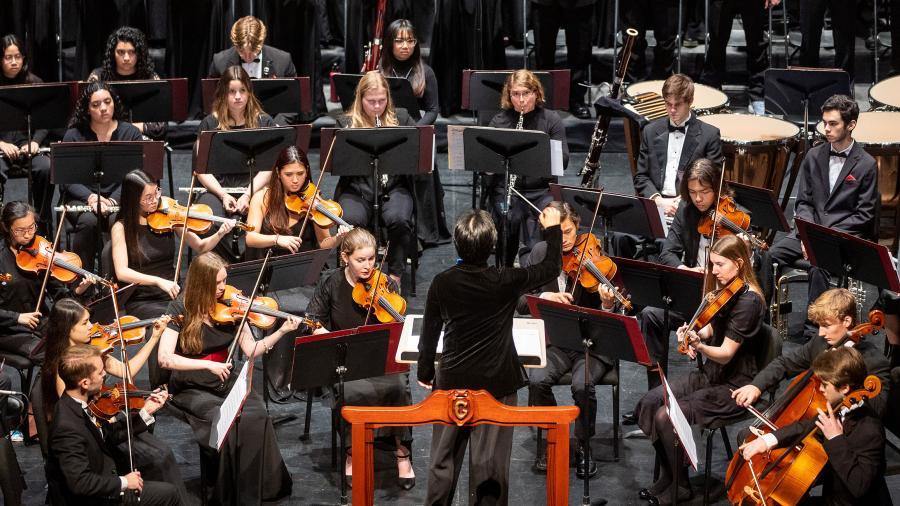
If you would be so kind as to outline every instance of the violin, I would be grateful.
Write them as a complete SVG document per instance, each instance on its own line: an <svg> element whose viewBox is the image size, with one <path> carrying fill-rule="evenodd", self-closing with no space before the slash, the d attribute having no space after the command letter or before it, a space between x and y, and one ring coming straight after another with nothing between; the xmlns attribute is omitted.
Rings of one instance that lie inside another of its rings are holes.
<svg viewBox="0 0 900 506"><path fill-rule="evenodd" d="M286 208L292 213L300 215L308 212L311 201L313 206L310 212L310 219L319 226L325 228L329 228L336 224L341 226L352 227L351 225L341 218L342 214L342 209L339 203L333 200L326 200L321 198L318 194L316 185L310 181L303 190L302 188L299 193L287 195L285 199Z"/></svg>
<svg viewBox="0 0 900 506"><path fill-rule="evenodd" d="M730 283L723 287L707 293L687 327L678 344L678 352L682 354L687 354L689 350L689 331L693 331L698 332L708 324L728 302L743 290L748 285L739 277L735 277Z"/></svg>
<svg viewBox="0 0 900 506"><path fill-rule="evenodd" d="M819 390L819 381L811 369L793 378L785 392L763 413L752 407L747 409L759 420L753 425L762 432L771 432L796 422L816 418L819 410L827 411L827 400ZM817 456L827 460L821 445L813 438L808 437L800 444L789 449L779 450L776 457L761 455L755 456L749 464L739 453L735 454L726 471L726 488L730 502L737 505L746 498L759 497L753 475L760 470L767 475L775 471L768 470L770 461L783 467L798 460L791 454L805 449L804 459L821 449ZM837 346L841 346L849 340L856 342L864 335L880 331L884 325L884 314L879 309L869 312L869 321L853 328ZM856 397L850 403L857 403L860 395L870 398L879 395L881 387L877 377L869 375L864 384L864 391L850 392L844 401ZM763 491L772 489L772 499L777 500L784 492L783 478L768 480L760 473L760 484ZM815 470L804 469L802 475L811 474L809 480L815 480L821 467ZM794 496L799 492L798 501L811 485L812 481L801 491L790 491ZM745 440L744 444L753 441L757 436L751 433ZM874 384L871 380L877 381L877 389ZM770 494L766 493L767 501ZM808 480L802 479L800 483Z"/></svg>
<svg viewBox="0 0 900 506"><path fill-rule="evenodd" d="M117 414L126 409L125 402L126 396L128 403L127 410L139 410L144 407L146 398L152 395L155 392L149 391L141 390L133 384L125 382L121 382L111 385L104 385L99 393L88 405L89 409L95 417L99 418L111 423ZM165 385L162 390L165 391Z"/></svg>
<svg viewBox="0 0 900 506"><path fill-rule="evenodd" d="M382 323L405 322L406 303L405 299L393 291L389 285L389 279L387 275L376 269L368 280L360 281L355 284L352 293L352 298L355 303L373 312L377 320Z"/></svg>
<svg viewBox="0 0 900 506"><path fill-rule="evenodd" d="M107 283L102 278L82 268L81 258L74 252L57 251L54 255L52 243L39 235L35 235L30 245L19 247L16 257L16 263L19 268L25 271L36 272L50 268L50 274L56 279L65 283L72 282L80 276L98 283ZM53 265L50 266L51 256Z"/></svg>
<svg viewBox="0 0 900 506"><path fill-rule="evenodd" d="M136 317L132 316L122 316L117 322L104 325L95 322L90 329L90 345L100 349L104 354L112 350L114 346L122 341L127 345L139 344L143 340L146 327L153 325L162 317L150 319L140 320ZM120 339L118 334L119 330L119 325L121 325L122 333L122 338Z"/></svg>
<svg viewBox="0 0 900 506"><path fill-rule="evenodd" d="M193 232L202 234L209 231L213 223L234 223L236 227L246 231L253 231L254 227L238 220L220 217L212 214L212 210L207 204L192 204L189 209L185 206L180 205L175 199L161 196L157 210L147 216L147 223L154 232L161 233L170 232L175 227L185 227Z"/></svg>
<svg viewBox="0 0 900 506"><path fill-rule="evenodd" d="M750 215L740 210L732 197L722 196L719 200L717 208L708 210L701 218L697 226L698 233L707 237L711 237L713 233L713 221L715 215L715 233L717 237L723 235L735 235L746 234L753 247L761 249L768 249L767 244L754 235L747 233L750 225Z"/></svg>
<svg viewBox="0 0 900 506"><path fill-rule="evenodd" d="M586 233L576 236L575 245L570 252L564 254L562 261L562 270L572 279L579 275L578 281L584 289L592 293L597 293L601 284L610 289L619 303L629 312L632 308L631 302L619 292L618 288L611 282L617 271L617 266L609 257L602 254L600 243L592 233ZM580 276L578 271L581 266Z"/></svg>
<svg viewBox="0 0 900 506"><path fill-rule="evenodd" d="M236 288L230 285L226 285L223 295L216 303L210 314L211 319L218 324L231 324L240 320L245 312L249 303L250 309L247 319L251 325L264 329L271 329L278 318L297 318L304 324L313 329L321 327L320 322L278 310L278 304L272 297L255 296L251 304L249 298Z"/></svg>
<svg viewBox="0 0 900 506"><path fill-rule="evenodd" d="M12 281L12 275L9 273L0 273L0 283L4 284Z"/></svg>

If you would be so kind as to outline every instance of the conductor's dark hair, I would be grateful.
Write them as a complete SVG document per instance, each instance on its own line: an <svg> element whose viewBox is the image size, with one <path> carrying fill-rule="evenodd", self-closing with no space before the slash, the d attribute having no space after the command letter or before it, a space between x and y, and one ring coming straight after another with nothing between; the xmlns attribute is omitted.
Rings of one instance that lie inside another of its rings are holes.
<svg viewBox="0 0 900 506"><path fill-rule="evenodd" d="M836 110L840 113L842 119L845 126L852 121L857 121L859 116L859 107L856 101L849 97L849 96L837 94L830 97L824 103L821 108L822 113L829 111Z"/></svg>
<svg viewBox="0 0 900 506"><path fill-rule="evenodd" d="M153 61L149 53L149 49L144 33L139 29L127 26L123 26L112 32L107 40L103 63L101 69L100 80L114 80L116 76L115 48L119 42L129 43L135 48L135 56L137 60L135 66L135 74L128 78L135 79L153 79L155 75Z"/></svg>
<svg viewBox="0 0 900 506"><path fill-rule="evenodd" d="M485 264L497 240L497 230L489 213L484 210L473 209L463 213L456 221L453 240L458 254L464 263L475 264Z"/></svg>
<svg viewBox="0 0 900 506"><path fill-rule="evenodd" d="M75 106L75 109L68 125L69 128L76 128L82 131L89 131L91 122L90 113L90 104L93 94L102 90L108 91L112 97L114 109L112 117L116 120L123 120L123 108L120 100L118 96L106 81L94 81L87 84L84 88Z"/></svg>

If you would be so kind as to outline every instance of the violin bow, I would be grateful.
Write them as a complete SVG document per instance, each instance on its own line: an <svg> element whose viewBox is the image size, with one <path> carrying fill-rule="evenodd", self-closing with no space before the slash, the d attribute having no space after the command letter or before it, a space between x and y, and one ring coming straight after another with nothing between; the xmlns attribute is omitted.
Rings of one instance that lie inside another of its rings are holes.
<svg viewBox="0 0 900 506"><path fill-rule="evenodd" d="M233 341L229 347L229 352L225 364L232 364L234 354L241 335L242 329L244 328L260 285L263 274L273 251L269 248L264 258L252 291L248 300L247 306L244 311L239 324L236 329Z"/></svg>
<svg viewBox="0 0 900 506"><path fill-rule="evenodd" d="M190 213L190 208L193 198L196 179L196 173L192 171L192 175L189 193L188 192L185 222L182 228L182 233L180 238L175 270L173 281L176 285L179 283L180 275L180 271L182 260L182 256L186 237L189 231L187 224L187 220Z"/></svg>
<svg viewBox="0 0 900 506"><path fill-rule="evenodd" d="M586 236L584 241L585 245L582 249L579 260L579 265L571 287L571 292L570 294L574 296L575 289L578 285L579 278L583 268L583 264L587 249L586 245L589 237ZM603 192L601 189L598 193L598 199L587 234L592 234L593 229L599 212Z"/></svg>
<svg viewBox="0 0 900 506"><path fill-rule="evenodd" d="M389 252L390 242L387 242L385 249L385 253L379 265L373 286L373 295L372 300L369 305L366 316L363 326L368 325L368 321L372 312L372 306L376 303L375 298L377 294L377 288L381 278L381 276L384 276L382 269Z"/></svg>
<svg viewBox="0 0 900 506"><path fill-rule="evenodd" d="M329 149L326 155L325 161L322 165L316 184L316 193L317 193L325 172L325 168L328 165L336 139L336 134L332 139ZM302 240L303 235L314 205L316 201L317 195L314 193L312 201L307 208L298 236Z"/></svg>
<svg viewBox="0 0 900 506"><path fill-rule="evenodd" d="M62 209L58 226L55 235L53 246L47 268L43 279L41 288L39 292L35 310L35 312L40 312L40 310L53 265L57 248L58 247L62 228L65 222L66 208ZM38 251L38 256L40 255L40 251Z"/></svg>
<svg viewBox="0 0 900 506"><path fill-rule="evenodd" d="M127 442L128 448L129 464L131 472L135 471L133 458L132 437L132 425L130 417L128 413L128 391L127 384L132 382L132 377L128 360L126 346L120 320L120 314L115 284L108 285L110 292L110 296L114 311L115 323L118 333L120 348L120 358L125 372L123 380L125 384L123 385L122 394L124 402Z"/></svg>

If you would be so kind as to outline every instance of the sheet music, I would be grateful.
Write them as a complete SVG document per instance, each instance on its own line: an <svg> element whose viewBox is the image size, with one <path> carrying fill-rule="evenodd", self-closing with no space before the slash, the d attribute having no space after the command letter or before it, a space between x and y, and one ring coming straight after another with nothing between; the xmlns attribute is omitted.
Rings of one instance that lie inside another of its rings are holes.
<svg viewBox="0 0 900 506"><path fill-rule="evenodd" d="M667 397L669 401L666 406L667 412L684 450L688 456L691 464L695 471L697 470L697 464L698 460L696 443L693 437L693 433L690 426L666 378L664 376L662 379L666 389Z"/></svg>
<svg viewBox="0 0 900 506"><path fill-rule="evenodd" d="M553 139L551 139L550 142L551 168L551 174L554 176L562 177L564 172L562 148L562 141Z"/></svg>
<svg viewBox="0 0 900 506"><path fill-rule="evenodd" d="M466 127L462 125L448 125L447 130L449 169L462 171L465 170L464 141L463 132Z"/></svg>
<svg viewBox="0 0 900 506"><path fill-rule="evenodd" d="M244 401L249 393L249 371L252 366L252 361L248 360L244 364L231 390L220 407L213 420L209 443L211 447L219 450L235 419L240 412Z"/></svg>

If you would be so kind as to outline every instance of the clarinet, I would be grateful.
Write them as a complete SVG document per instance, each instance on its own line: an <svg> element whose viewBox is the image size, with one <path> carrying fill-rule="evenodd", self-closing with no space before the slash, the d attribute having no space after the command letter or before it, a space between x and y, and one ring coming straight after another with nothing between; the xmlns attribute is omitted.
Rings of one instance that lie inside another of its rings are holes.
<svg viewBox="0 0 900 506"><path fill-rule="evenodd" d="M520 112L519 118L515 130L523 130L524 113ZM509 184L508 182L510 188L514 187L517 181L517 174L510 174L509 177ZM512 191L508 189L506 197L506 209L508 213L509 209L511 204L511 197Z"/></svg>
<svg viewBox="0 0 900 506"><path fill-rule="evenodd" d="M388 174L381 174L379 178L378 184L380 185L382 196L386 195L386 190L389 178ZM375 128L380 128L383 126L379 115L376 115L375 120Z"/></svg>
<svg viewBox="0 0 900 506"><path fill-rule="evenodd" d="M607 141L608 133L611 117L607 114L599 116L592 134L590 147L582 169L580 173L582 177L581 186L587 188L594 188L599 165L600 154ZM629 28L624 31L626 36L621 57L616 72L610 94L613 99L620 99L623 83L634 44L638 34L637 29Z"/></svg>

